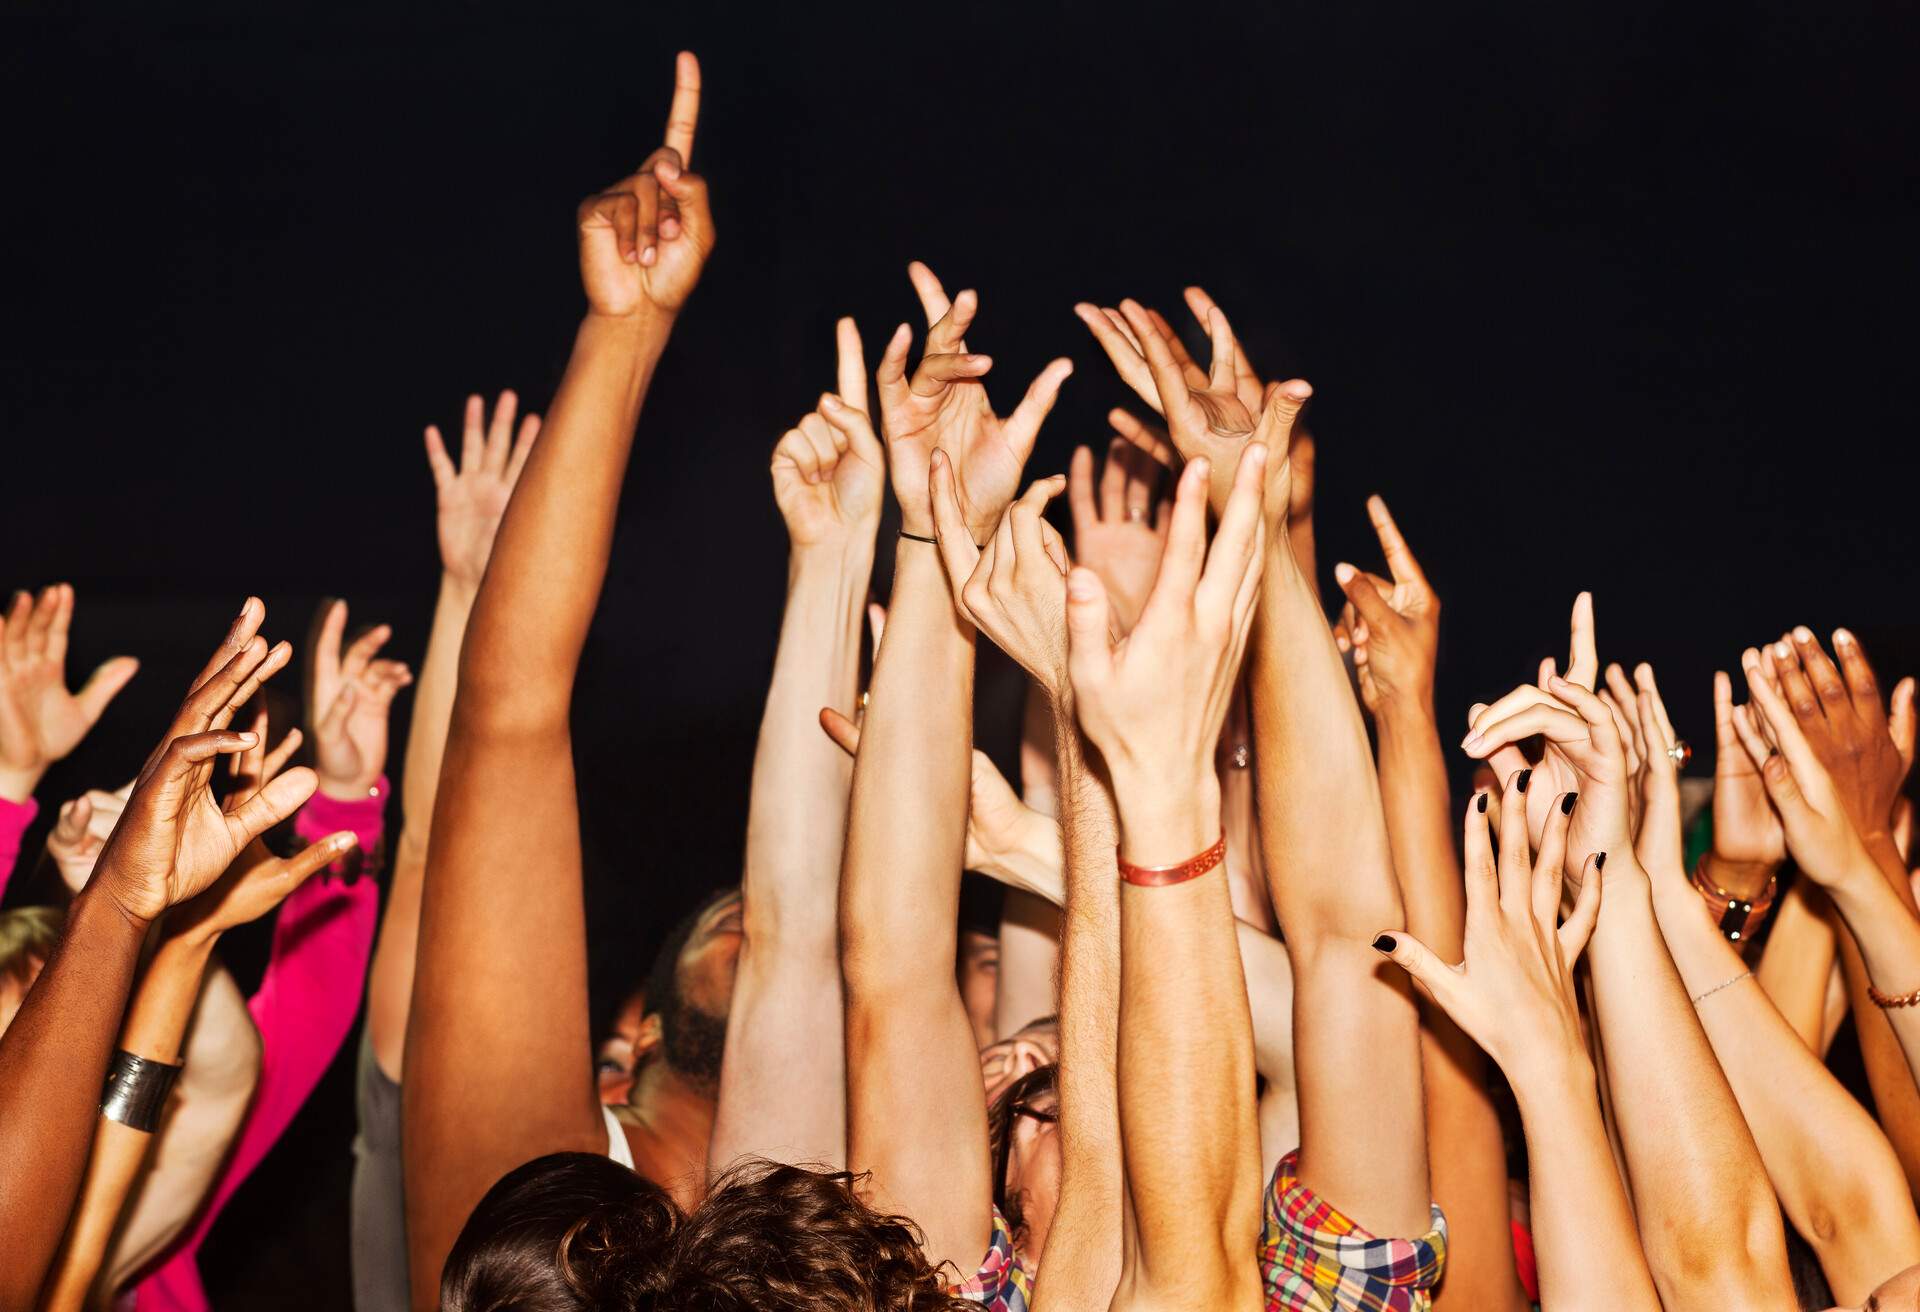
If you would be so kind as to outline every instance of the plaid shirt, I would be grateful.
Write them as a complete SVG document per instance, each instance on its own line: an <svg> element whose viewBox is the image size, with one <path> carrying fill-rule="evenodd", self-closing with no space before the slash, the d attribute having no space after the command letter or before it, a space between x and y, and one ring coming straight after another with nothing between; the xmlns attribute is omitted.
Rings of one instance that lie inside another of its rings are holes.
<svg viewBox="0 0 1920 1312"><path fill-rule="evenodd" d="M1016 1250L1011 1232L1004 1217L996 1206L993 1211L992 1237L989 1250L976 1274L950 1291L954 1296L981 1304L990 1312L1026 1312L1031 1298L1033 1278Z"/></svg>
<svg viewBox="0 0 1920 1312"><path fill-rule="evenodd" d="M1433 1291L1445 1269L1446 1225L1440 1207L1432 1207L1432 1230L1414 1240L1375 1238L1303 1185L1297 1178L1297 1149L1279 1162L1266 1196L1260 1260L1268 1312L1428 1312Z"/></svg>

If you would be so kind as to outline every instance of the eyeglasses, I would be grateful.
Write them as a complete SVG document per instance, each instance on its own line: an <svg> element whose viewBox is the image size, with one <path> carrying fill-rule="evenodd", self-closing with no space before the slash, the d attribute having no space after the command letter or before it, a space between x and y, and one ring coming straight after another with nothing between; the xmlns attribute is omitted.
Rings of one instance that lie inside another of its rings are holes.
<svg viewBox="0 0 1920 1312"><path fill-rule="evenodd" d="M1059 1117L1056 1097L1050 1078L1036 1087L1022 1090L1016 1095L1011 1095L1006 1112L1006 1128L997 1147L994 1177L994 1203L1004 1214L1007 1208L1008 1192L1007 1176L1016 1128L1021 1118L1029 1118L1040 1124L1057 1124ZM1022 1084L1043 1072L1050 1076L1053 1068L1043 1068L1022 1079ZM1054 1105L1046 1106L1039 1105L1043 1099Z"/></svg>

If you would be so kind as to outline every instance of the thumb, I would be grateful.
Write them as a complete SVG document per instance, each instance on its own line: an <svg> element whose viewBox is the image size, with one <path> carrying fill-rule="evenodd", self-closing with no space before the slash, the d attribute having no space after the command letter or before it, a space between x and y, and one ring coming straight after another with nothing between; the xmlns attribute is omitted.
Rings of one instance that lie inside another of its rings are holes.
<svg viewBox="0 0 1920 1312"><path fill-rule="evenodd" d="M700 175L685 171L670 159L662 159L655 162L654 176L661 189L678 204L684 237L693 241L703 253L711 249L714 234L706 181Z"/></svg>
<svg viewBox="0 0 1920 1312"><path fill-rule="evenodd" d="M1069 675L1076 688L1085 688L1103 682L1113 667L1109 632L1109 602L1106 590L1097 574L1085 567L1075 567L1068 576L1066 619L1069 639Z"/></svg>
<svg viewBox="0 0 1920 1312"><path fill-rule="evenodd" d="M1376 936L1372 943L1374 948L1403 969L1432 996L1437 1003L1451 1015L1450 999L1459 974L1459 968L1444 963L1429 948L1405 931L1389 931Z"/></svg>
<svg viewBox="0 0 1920 1312"><path fill-rule="evenodd" d="M1911 676L1901 679L1894 689L1890 700L1889 731L1901 759L1910 766L1914 757L1916 730L1915 697L1915 680Z"/></svg>
<svg viewBox="0 0 1920 1312"><path fill-rule="evenodd" d="M1559 940L1564 964L1570 970L1587 944L1595 927L1600 908L1603 880L1601 872L1602 853L1590 853L1583 864L1580 885L1572 910L1558 930Z"/></svg>
<svg viewBox="0 0 1920 1312"><path fill-rule="evenodd" d="M140 662L130 655L110 659L96 669L86 684L75 696L89 728L98 721L110 703L138 671Z"/></svg>
<svg viewBox="0 0 1920 1312"><path fill-rule="evenodd" d="M1335 580L1369 628L1377 632L1387 630L1398 617L1381 594L1374 577L1345 562L1340 562L1334 567Z"/></svg>
<svg viewBox="0 0 1920 1312"><path fill-rule="evenodd" d="M851 719L832 707L822 707L819 713L819 722L823 730L832 741L850 756L856 756L861 736L861 730Z"/></svg>

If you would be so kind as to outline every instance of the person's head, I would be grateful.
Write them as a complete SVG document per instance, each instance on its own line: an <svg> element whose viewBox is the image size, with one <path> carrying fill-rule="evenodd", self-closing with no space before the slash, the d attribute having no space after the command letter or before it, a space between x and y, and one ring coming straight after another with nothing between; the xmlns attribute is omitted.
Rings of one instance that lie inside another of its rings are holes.
<svg viewBox="0 0 1920 1312"><path fill-rule="evenodd" d="M993 1041L999 966L999 940L997 935L978 928L963 927L959 931L956 968L961 997L978 1047L985 1047Z"/></svg>
<svg viewBox="0 0 1920 1312"><path fill-rule="evenodd" d="M644 1309L694 1307L720 1312L768 1309L777 1312L953 1312L974 1306L949 1297L939 1273L928 1263L911 1222L871 1211L856 1197L854 1177L759 1161L742 1163L721 1176L702 1205L690 1216L680 1214L665 1191L626 1168L594 1154L560 1153L536 1159L510 1172L489 1191L469 1218L443 1267L441 1305L445 1312L480 1312L509 1306L519 1312L640 1312Z"/></svg>
<svg viewBox="0 0 1920 1312"><path fill-rule="evenodd" d="M1058 1105L1057 1065L1050 1064L1031 1071L1013 1082L990 1108L989 1129L994 1173L993 1200L1006 1219L1022 1253L1036 1264L1041 1260L1059 1194L1062 1163L1057 1129Z"/></svg>
<svg viewBox="0 0 1920 1312"><path fill-rule="evenodd" d="M4 1034L58 943L64 924L64 912L54 907L25 907L0 913L0 1034Z"/></svg>
<svg viewBox="0 0 1920 1312"><path fill-rule="evenodd" d="M1920 1306L1920 1264L1903 1270L1877 1287L1857 1309L1833 1308L1828 1312L1907 1312Z"/></svg>
<svg viewBox="0 0 1920 1312"><path fill-rule="evenodd" d="M595 1051L595 1071L600 1100L604 1105L617 1106L627 1103L636 1069L659 1044L661 1033L660 1017L647 1011L645 985L632 989L615 1013L610 1024L597 1041Z"/></svg>
<svg viewBox="0 0 1920 1312"><path fill-rule="evenodd" d="M717 892L676 926L658 952L645 985L646 1018L658 1018L659 1042L652 1055L697 1087L716 1094L740 948L743 937L741 892L735 887Z"/></svg>
<svg viewBox="0 0 1920 1312"><path fill-rule="evenodd" d="M1032 1021L1010 1037L989 1044L980 1050L981 1068L987 1102L991 1106L1009 1086L1032 1071L1057 1062L1059 1053L1059 1026L1057 1017L1049 1016Z"/></svg>

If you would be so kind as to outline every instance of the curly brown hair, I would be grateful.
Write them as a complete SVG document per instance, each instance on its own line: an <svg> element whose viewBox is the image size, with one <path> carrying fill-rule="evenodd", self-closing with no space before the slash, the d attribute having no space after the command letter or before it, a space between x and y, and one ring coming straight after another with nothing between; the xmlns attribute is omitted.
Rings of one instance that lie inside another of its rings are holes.
<svg viewBox="0 0 1920 1312"><path fill-rule="evenodd" d="M858 1177L755 1160L742 1163L718 1178L705 1201L690 1215L682 1215L662 1188L595 1153L556 1153L529 1162L504 1176L476 1206L442 1270L442 1312L667 1312L955 1312L977 1306L954 1297L921 1248L919 1232L907 1218L879 1215L856 1197Z"/></svg>

